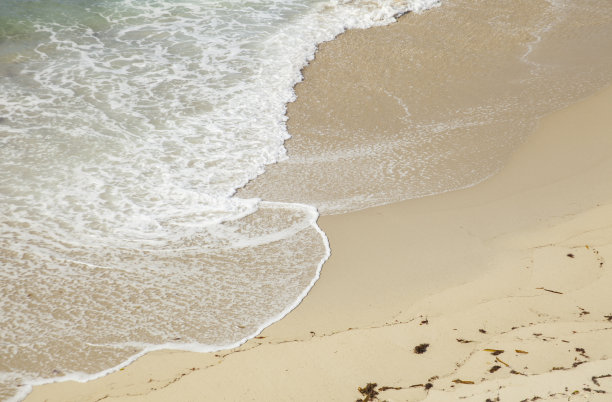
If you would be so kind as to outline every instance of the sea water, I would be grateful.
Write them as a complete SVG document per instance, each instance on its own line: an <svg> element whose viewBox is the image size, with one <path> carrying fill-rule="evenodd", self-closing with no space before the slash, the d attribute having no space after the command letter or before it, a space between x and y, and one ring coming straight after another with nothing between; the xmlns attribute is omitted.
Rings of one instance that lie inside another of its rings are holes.
<svg viewBox="0 0 612 402"><path fill-rule="evenodd" d="M265 166L286 158L283 143L287 138L285 107L295 97L292 88L301 78L300 69L313 57L317 44L330 39L349 28L388 24L399 14L435 6L437 0L230 0L1 0L0 5L0 319L0 399L22 398L34 383L70 379L86 380L122 366L149 350L165 348L208 351L236 346L291 310L308 293L329 253L326 237L316 225L317 212L314 206L232 197L236 190L264 171Z"/></svg>

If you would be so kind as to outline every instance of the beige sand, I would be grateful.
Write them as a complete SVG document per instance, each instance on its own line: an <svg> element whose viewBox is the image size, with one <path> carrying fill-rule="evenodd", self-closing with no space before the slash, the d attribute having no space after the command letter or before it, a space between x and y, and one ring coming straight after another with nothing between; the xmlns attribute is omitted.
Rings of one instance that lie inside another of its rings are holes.
<svg viewBox="0 0 612 402"><path fill-rule="evenodd" d="M331 241L332 255L311 293L296 310L238 349L211 354L166 351L148 354L123 370L85 384L70 382L36 387L27 400L70 401L118 400L167 401L171 400L348 401L363 397L356 388L377 382L381 400L487 400L519 400L536 397L567 400L609 400L612 389L612 350L612 272L612 185L612 87L542 120L534 134L510 156L499 174L472 188L340 215L323 216L319 222ZM570 100L597 86L595 80L588 88L565 89ZM564 57L553 47L537 56L549 61ZM511 84L488 82L489 88L499 85L502 92ZM416 345L429 344L424 353L415 353ZM575 77L587 70L579 65ZM484 349L504 350L496 355ZM584 49L585 58L595 53ZM293 128L302 124L296 117ZM384 386L402 389L380 389Z"/></svg>

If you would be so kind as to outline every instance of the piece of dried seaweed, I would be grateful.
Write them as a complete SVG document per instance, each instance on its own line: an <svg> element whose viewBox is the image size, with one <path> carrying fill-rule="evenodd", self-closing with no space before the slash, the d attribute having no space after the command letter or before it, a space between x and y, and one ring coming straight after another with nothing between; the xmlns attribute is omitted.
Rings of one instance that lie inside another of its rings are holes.
<svg viewBox="0 0 612 402"><path fill-rule="evenodd" d="M381 392L383 392L387 390L400 390L404 388L402 387L398 387L386 386L382 386L384 387L380 387L379 390Z"/></svg>
<svg viewBox="0 0 612 402"><path fill-rule="evenodd" d="M557 291L553 290L544 288L545 287L539 287L535 289L542 290L552 293L559 294L563 295L562 294L564 293Z"/></svg>
<svg viewBox="0 0 612 402"><path fill-rule="evenodd" d="M376 398L379 393L376 389L377 385L377 383L367 383L365 387L358 387L358 391L366 398L362 400L357 400L359 401L366 402L371 401L375 398Z"/></svg>
<svg viewBox="0 0 612 402"><path fill-rule="evenodd" d="M490 374L495 372L501 368L501 366L497 365L495 365L489 369Z"/></svg>
<svg viewBox="0 0 612 402"><path fill-rule="evenodd" d="M429 345L428 343L424 343L419 345L414 348L414 353L418 354L422 354L426 352Z"/></svg>
<svg viewBox="0 0 612 402"><path fill-rule="evenodd" d="M596 380L603 378L607 378L612 377L612 374L605 374L607 375L595 376L592 377L592 381L595 385L600 386L600 383Z"/></svg>
<svg viewBox="0 0 612 402"><path fill-rule="evenodd" d="M508 364L497 357L496 356L496 361L500 363L501 363L507 367L510 367L509 364Z"/></svg>
<svg viewBox="0 0 612 402"><path fill-rule="evenodd" d="M462 384L474 384L474 381L464 380L458 379L456 379L452 381L453 383Z"/></svg>
<svg viewBox="0 0 612 402"><path fill-rule="evenodd" d="M577 352L583 357L588 359L589 357L586 353L585 349L583 348L575 348L576 353Z"/></svg>

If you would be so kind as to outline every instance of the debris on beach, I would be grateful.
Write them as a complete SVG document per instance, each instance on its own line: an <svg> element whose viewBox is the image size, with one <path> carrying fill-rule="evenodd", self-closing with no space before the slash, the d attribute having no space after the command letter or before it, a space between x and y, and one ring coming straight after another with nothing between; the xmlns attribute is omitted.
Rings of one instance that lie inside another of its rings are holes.
<svg viewBox="0 0 612 402"><path fill-rule="evenodd" d="M368 402L379 401L378 393L390 390L401 390L405 387L397 386L384 386L377 388L379 384L375 383L369 383L364 387L358 387L358 391L366 398L361 399L357 399L356 402ZM409 388L423 387L427 390L433 386L432 384L429 383L425 384L419 384L410 386Z"/></svg>
<svg viewBox="0 0 612 402"><path fill-rule="evenodd" d="M414 348L414 353L418 354L422 354L426 352L428 347L429 347L429 344L425 343L419 345Z"/></svg>
<svg viewBox="0 0 612 402"><path fill-rule="evenodd" d="M474 381L464 380L458 379L456 379L452 381L453 383L462 384L474 384Z"/></svg>
<svg viewBox="0 0 612 402"><path fill-rule="evenodd" d="M400 390L404 388L402 387L396 387L388 386L384 386L378 389L380 390L378 391L383 392L387 390Z"/></svg>
<svg viewBox="0 0 612 402"><path fill-rule="evenodd" d="M543 287L539 287L535 289L542 290L552 293L559 294L564 294L561 292L549 289L547 289Z"/></svg>
<svg viewBox="0 0 612 402"><path fill-rule="evenodd" d="M598 386L600 386L600 384L597 380L599 379L612 377L612 374L605 374L607 375L593 376L591 379L594 384Z"/></svg>
<svg viewBox="0 0 612 402"><path fill-rule="evenodd" d="M579 347L575 348L576 353L577 352L583 357L587 359L589 359L589 357L586 353L585 349L583 348L578 348Z"/></svg>
<svg viewBox="0 0 612 402"><path fill-rule="evenodd" d="M376 390L377 384L378 383L366 383L368 384L364 387L358 387L358 391L366 398L362 399L357 399L356 402L365 402L372 401L378 397L376 396L380 393Z"/></svg>
<svg viewBox="0 0 612 402"><path fill-rule="evenodd" d="M497 357L496 356L496 361L500 363L501 363L507 367L510 367L509 364L508 364Z"/></svg>
<svg viewBox="0 0 612 402"><path fill-rule="evenodd" d="M409 388L415 388L422 387L426 390L428 390L432 388L433 386L433 384L429 382L425 383L427 384L415 384L410 386ZM393 388L396 389L403 389L401 388Z"/></svg>

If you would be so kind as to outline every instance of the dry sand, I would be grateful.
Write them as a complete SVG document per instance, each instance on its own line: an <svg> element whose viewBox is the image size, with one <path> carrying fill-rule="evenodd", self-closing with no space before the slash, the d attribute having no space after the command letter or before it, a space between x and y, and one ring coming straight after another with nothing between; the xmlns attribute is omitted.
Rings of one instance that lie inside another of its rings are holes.
<svg viewBox="0 0 612 402"><path fill-rule="evenodd" d="M87 383L67 382L36 387L27 401L170 400L349 401L364 397L357 389L376 382L380 400L514 400L539 397L550 400L611 400L612 389L612 244L612 87L544 118L524 143L520 134L511 148L501 148L505 164L495 176L471 188L320 218L319 223L330 239L333 255L323 268L322 276L305 300L293 312L238 349L209 354L168 351L150 353L123 370ZM585 94L605 81L603 75L579 88L566 89L568 101ZM550 61L562 57L553 45L537 56ZM530 133L538 115L526 115L523 129ZM510 83L492 80L491 88L513 90ZM574 77L584 77L585 66L577 66ZM265 180L244 191L266 188ZM423 353L416 353L415 347L426 344ZM441 7L430 15L444 15ZM584 50L586 59L596 52ZM467 142L482 138L479 132ZM296 118L293 127L303 124Z"/></svg>

